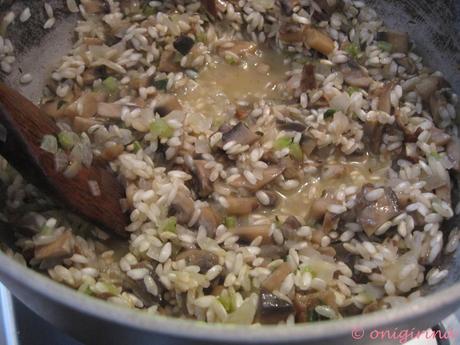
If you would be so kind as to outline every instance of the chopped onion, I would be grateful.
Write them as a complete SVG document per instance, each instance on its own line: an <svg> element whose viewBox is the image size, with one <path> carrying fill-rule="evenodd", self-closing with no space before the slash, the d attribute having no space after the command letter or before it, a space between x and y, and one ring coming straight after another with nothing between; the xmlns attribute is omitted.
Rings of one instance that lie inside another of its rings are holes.
<svg viewBox="0 0 460 345"><path fill-rule="evenodd" d="M89 188L92 195L96 197L101 195L101 191L98 182L93 180L89 180L88 183Z"/></svg>
<svg viewBox="0 0 460 345"><path fill-rule="evenodd" d="M55 154L58 152L58 143L56 137L53 135L45 135L42 140L42 142L40 148L50 153ZM0 133L1 131L1 126L0 128Z"/></svg>

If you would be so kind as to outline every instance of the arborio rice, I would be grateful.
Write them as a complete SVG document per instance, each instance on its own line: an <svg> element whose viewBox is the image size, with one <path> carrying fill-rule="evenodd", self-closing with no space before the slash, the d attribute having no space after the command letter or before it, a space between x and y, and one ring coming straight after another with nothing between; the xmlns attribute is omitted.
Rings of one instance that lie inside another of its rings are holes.
<svg viewBox="0 0 460 345"><path fill-rule="evenodd" d="M50 76L42 101L42 109L55 119L62 130L58 137L45 136L41 147L56 154L56 168L72 179L82 164L90 165L94 159L105 160L126 186L126 199L119 201L130 216L129 241L122 241L60 210L1 161L1 185L7 195L2 214L3 221L19 223L15 250L4 249L18 260L83 293L130 307L161 314L204 321L247 324L307 322L338 318L397 306L420 296L420 285L437 283L447 276L447 269L439 266L440 257L455 252L460 236L457 229L443 231L442 222L454 215L449 172L460 170L460 147L454 122L457 97L441 74L425 67L406 34L385 28L375 12L357 0L245 0L161 1L66 0L69 11L80 14L74 47ZM14 58L10 41L2 38L3 55L2 68L7 73ZM46 3L47 18L44 27L51 28L55 21L52 8ZM101 195L97 182L88 181L92 195ZM23 22L31 16L27 8L17 15ZM33 77L27 74L20 82L28 83Z"/></svg>

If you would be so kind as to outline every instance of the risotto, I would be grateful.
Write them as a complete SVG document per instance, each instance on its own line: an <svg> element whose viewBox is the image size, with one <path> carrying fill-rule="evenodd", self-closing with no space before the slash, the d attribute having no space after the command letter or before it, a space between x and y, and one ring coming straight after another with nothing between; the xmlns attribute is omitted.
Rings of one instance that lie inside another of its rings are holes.
<svg viewBox="0 0 460 345"><path fill-rule="evenodd" d="M440 257L455 252L460 232L441 226L455 214L451 175L460 170L460 143L455 122L457 97L441 73L426 68L406 33L386 28L376 12L358 0L187 0L162 1L66 0L67 9L78 16L74 46L50 75L40 105L43 111L56 120L61 133L43 137L42 149L55 154L55 167L70 179L78 174L80 167L103 161L125 187L126 197L119 202L129 218L125 239L95 227L62 210L10 168L4 160L0 162L0 185L7 197L2 207L1 222L16 223L15 246L3 250L19 261L84 294L147 312L211 322L246 324L280 324L335 319L395 307L421 297L421 286L438 284L449 272L440 263ZM55 24L53 8L45 2L46 21L42 23L47 30ZM96 199L101 192L97 182L88 180L88 190ZM2 68L6 74L11 67L5 57L14 55L13 50L3 53ZM34 14L26 7L16 20L26 21ZM34 76L26 73L20 81L28 84ZM4 19L14 21L14 13Z"/></svg>

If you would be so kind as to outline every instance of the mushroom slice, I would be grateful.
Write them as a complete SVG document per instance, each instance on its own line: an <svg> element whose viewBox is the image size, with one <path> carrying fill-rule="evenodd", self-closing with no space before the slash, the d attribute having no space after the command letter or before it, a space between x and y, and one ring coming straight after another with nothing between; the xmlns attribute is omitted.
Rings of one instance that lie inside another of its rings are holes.
<svg viewBox="0 0 460 345"><path fill-rule="evenodd" d="M322 198L316 199L312 204L310 211L310 217L316 220L319 220L323 218L327 211L329 205L334 204L334 200L332 198L328 197L324 197Z"/></svg>
<svg viewBox="0 0 460 345"><path fill-rule="evenodd" d="M297 26L293 26L285 24L282 24L279 29L278 34L280 41L290 44L303 42L304 38L304 33L302 29Z"/></svg>
<svg viewBox="0 0 460 345"><path fill-rule="evenodd" d="M177 37L173 43L174 48L184 56L188 54L193 47L195 43L195 42L191 37L184 35L180 35L182 36Z"/></svg>
<svg viewBox="0 0 460 345"><path fill-rule="evenodd" d="M193 215L195 206L193 199L189 195L189 194L183 191L178 191L169 208L169 216L175 216L179 224L183 225L187 225L191 219Z"/></svg>
<svg viewBox="0 0 460 345"><path fill-rule="evenodd" d="M447 154L453 164L453 169L458 172L460 172L460 140L454 136L447 146Z"/></svg>
<svg viewBox="0 0 460 345"><path fill-rule="evenodd" d="M123 279L122 284L124 289L130 291L137 297L141 300L145 307L150 307L159 303L160 299L152 295L147 289L145 285L143 280L136 281L126 276Z"/></svg>
<svg viewBox="0 0 460 345"><path fill-rule="evenodd" d="M240 122L231 129L224 133L223 132L222 140L225 144L229 142L234 141L239 144L244 145L250 145L257 141L260 137L252 132L244 123Z"/></svg>
<svg viewBox="0 0 460 345"><path fill-rule="evenodd" d="M378 32L376 37L377 41L383 41L388 42L391 46L391 53L403 53L405 54L409 52L409 37L408 33L404 32L390 31L385 32Z"/></svg>
<svg viewBox="0 0 460 345"><path fill-rule="evenodd" d="M285 262L284 262L276 268L262 283L261 287L268 291L268 292L272 292L275 290L279 290L280 287L285 278L292 272L292 269L289 263Z"/></svg>
<svg viewBox="0 0 460 345"><path fill-rule="evenodd" d="M218 13L217 0L201 0L201 4L209 14L215 17L217 17Z"/></svg>
<svg viewBox="0 0 460 345"><path fill-rule="evenodd" d="M391 110L392 106L391 101L391 92L394 86L394 82L389 82L379 89L377 93L378 95L378 110L383 111L388 114L391 114Z"/></svg>
<svg viewBox="0 0 460 345"><path fill-rule="evenodd" d="M176 256L176 261L185 260L186 264L200 267L200 273L205 273L211 268L219 263L219 259L217 255L207 251L198 249L191 249L185 251Z"/></svg>
<svg viewBox="0 0 460 345"><path fill-rule="evenodd" d="M327 34L317 29L310 26L305 26L304 33L305 34L304 38L304 42L310 47L318 51L326 56L333 52L335 47L334 42Z"/></svg>
<svg viewBox="0 0 460 345"><path fill-rule="evenodd" d="M226 200L228 204L226 211L231 215L241 216L251 214L259 205L257 199L254 197L227 197Z"/></svg>
<svg viewBox="0 0 460 345"><path fill-rule="evenodd" d="M287 317L294 312L294 308L292 304L288 301L272 293L265 291L261 291L259 298L258 313L258 318L261 324L276 324L282 321L286 320Z"/></svg>
<svg viewBox="0 0 460 345"><path fill-rule="evenodd" d="M306 295L302 294L296 293L294 300L294 306L296 314L296 322L310 322L318 320L318 316L315 311L315 308L320 305L326 305L330 307L338 313L336 301L334 293L330 290L307 294Z"/></svg>
<svg viewBox="0 0 460 345"><path fill-rule="evenodd" d="M288 16L292 15L294 7L298 6L300 4L300 0L280 0L280 4L283 14L284 14Z"/></svg>
<svg viewBox="0 0 460 345"><path fill-rule="evenodd" d="M281 226L281 230L283 234L284 238L288 239L293 240L297 237L297 233L296 232L302 225L298 220L297 218L293 216L289 216L283 223Z"/></svg>
<svg viewBox="0 0 460 345"><path fill-rule="evenodd" d="M108 118L117 119L121 118L122 112L122 106L121 104L100 102L97 106L97 115Z"/></svg>
<svg viewBox="0 0 460 345"><path fill-rule="evenodd" d="M268 244L266 245L261 245L260 248L260 252L259 256L263 258L265 258L271 260L271 261L283 258L288 254L288 250L283 246L276 245L272 244Z"/></svg>
<svg viewBox="0 0 460 345"><path fill-rule="evenodd" d="M259 190L274 180L284 172L285 168L280 166L270 166L264 170L262 174L262 180L257 180L256 184L251 184L245 177L240 177L229 183L230 186L237 188L243 188L247 189L251 191L255 191Z"/></svg>
<svg viewBox="0 0 460 345"><path fill-rule="evenodd" d="M290 131L301 132L301 133L305 131L306 127L304 124L297 122L291 122L283 120L277 120L276 122L278 130Z"/></svg>
<svg viewBox="0 0 460 345"><path fill-rule="evenodd" d="M270 235L270 225L253 225L251 226L241 226L230 230L235 235L239 236L240 240L250 243L255 239L260 236L262 237L262 244L268 244L272 243Z"/></svg>
<svg viewBox="0 0 460 345"><path fill-rule="evenodd" d="M176 52L168 50L170 51L164 51L161 56L159 62L158 69L160 72L164 72L168 73L173 72L177 72L181 69L179 64L175 62L175 53Z"/></svg>
<svg viewBox="0 0 460 345"><path fill-rule="evenodd" d="M279 199L279 195L275 192L270 190L263 190L263 194L264 192L266 196L267 194L268 200L268 204L263 204L264 207L275 207L278 203Z"/></svg>
<svg viewBox="0 0 460 345"><path fill-rule="evenodd" d="M195 179L194 180L196 188L195 188L199 196L204 198L208 197L212 193L214 189L212 183L209 178L210 173L209 169L205 168L207 162L203 160L194 160L195 169L194 174Z"/></svg>
<svg viewBox="0 0 460 345"><path fill-rule="evenodd" d="M372 80L369 76L368 72L365 68L361 66L354 60L350 60L349 62L341 65L340 70L343 75L345 83L353 87L366 88L371 84Z"/></svg>
<svg viewBox="0 0 460 345"><path fill-rule="evenodd" d="M305 64L302 70L302 72L300 86L301 91L304 92L315 89L317 87L316 83L315 70L315 66L312 64Z"/></svg>
<svg viewBox="0 0 460 345"><path fill-rule="evenodd" d="M36 247L34 253L34 257L39 260L54 259L62 259L67 258L73 255L73 250L74 240L71 231L66 231L57 237L55 241L45 245Z"/></svg>
<svg viewBox="0 0 460 345"><path fill-rule="evenodd" d="M363 141L367 149L374 154L378 154L380 151L380 147L382 142L384 125L376 121L369 121L364 123L363 128L364 135L363 136Z"/></svg>
<svg viewBox="0 0 460 345"><path fill-rule="evenodd" d="M157 96L156 101L156 105L154 111L160 115L160 117L163 117L167 115L171 112L175 110L180 110L183 108L182 107L178 100L176 96L169 94L162 94Z"/></svg>
<svg viewBox="0 0 460 345"><path fill-rule="evenodd" d="M215 232L220 222L221 217L219 215L212 207L205 207L201 209L201 211L198 223L199 226L203 226L206 230L208 237L213 238L215 234Z"/></svg>
<svg viewBox="0 0 460 345"><path fill-rule="evenodd" d="M446 80L439 76L432 76L434 75L423 78L420 78L415 86L416 93L422 98L423 101L429 102L431 97L435 94L436 91L442 88L451 86Z"/></svg>
<svg viewBox="0 0 460 345"><path fill-rule="evenodd" d="M374 202L368 202L364 196L373 189L369 186L365 186L358 197L358 202L356 206L357 213L357 220L368 236L372 236L379 227L388 221L400 214L400 209L397 197L390 187L384 187L384 193L382 197Z"/></svg>

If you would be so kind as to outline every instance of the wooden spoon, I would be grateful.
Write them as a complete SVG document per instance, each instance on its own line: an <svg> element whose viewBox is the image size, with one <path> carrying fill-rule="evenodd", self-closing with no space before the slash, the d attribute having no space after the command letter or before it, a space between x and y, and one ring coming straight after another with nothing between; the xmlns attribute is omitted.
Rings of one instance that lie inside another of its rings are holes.
<svg viewBox="0 0 460 345"><path fill-rule="evenodd" d="M96 162L89 168L83 166L77 175L72 178L67 178L55 169L54 155L40 148L41 143L44 135L57 135L60 131L55 122L30 101L14 90L0 82L0 123L6 131L6 139L0 142L0 154L27 180L62 204L69 210L79 215L105 230L110 230L125 237L129 234L124 230L128 223L128 217L122 211L119 201L124 195L124 189L115 176L108 171L102 164ZM95 181L99 184L100 195L94 197L87 181Z"/></svg>

